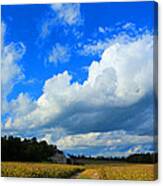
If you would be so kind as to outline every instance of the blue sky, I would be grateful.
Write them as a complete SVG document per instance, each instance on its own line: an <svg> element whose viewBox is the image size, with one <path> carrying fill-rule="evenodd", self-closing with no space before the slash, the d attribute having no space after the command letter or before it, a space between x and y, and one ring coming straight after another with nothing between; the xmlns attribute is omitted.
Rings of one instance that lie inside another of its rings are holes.
<svg viewBox="0 0 163 186"><path fill-rule="evenodd" d="M153 139L153 124L155 116L154 104L153 75L153 37L157 35L157 24L154 13L157 8L155 2L105 3L34 5L18 5L2 6L2 22L1 26L2 30L2 134L11 134L23 137L28 137L35 136L39 139L45 139L51 143L55 143L66 152L81 154L92 155L119 156L137 152L150 152L154 150ZM126 143L127 138L131 139L131 143ZM84 138L86 140L83 145Z"/></svg>

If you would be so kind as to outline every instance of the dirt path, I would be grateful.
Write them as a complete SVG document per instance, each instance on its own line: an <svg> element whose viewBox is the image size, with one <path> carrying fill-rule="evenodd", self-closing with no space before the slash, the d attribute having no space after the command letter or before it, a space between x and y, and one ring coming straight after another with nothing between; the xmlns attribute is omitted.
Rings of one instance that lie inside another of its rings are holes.
<svg viewBox="0 0 163 186"><path fill-rule="evenodd" d="M78 179L78 177L81 173L85 171L86 170L80 170L74 174L69 178L72 179Z"/></svg>
<svg viewBox="0 0 163 186"><path fill-rule="evenodd" d="M76 177L77 180L77 178L80 179L100 179L99 175L97 170L93 168L89 168L87 169L86 169L78 174Z"/></svg>

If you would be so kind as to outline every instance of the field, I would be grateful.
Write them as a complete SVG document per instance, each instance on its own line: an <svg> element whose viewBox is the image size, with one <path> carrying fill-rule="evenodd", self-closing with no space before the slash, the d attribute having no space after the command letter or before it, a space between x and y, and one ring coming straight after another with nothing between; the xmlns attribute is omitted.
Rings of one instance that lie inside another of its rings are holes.
<svg viewBox="0 0 163 186"><path fill-rule="evenodd" d="M113 180L140 180L151 181L156 179L158 177L154 174L156 166L152 164L129 164L121 163L117 164L113 163L115 164L103 165L88 165L84 171L79 174L78 178L83 179L94 179Z"/></svg>
<svg viewBox="0 0 163 186"><path fill-rule="evenodd" d="M84 168L80 166L66 165L55 164L45 163L24 163L8 162L4 162L6 163L1 163L1 172L3 177L29 177L42 178L40 177L49 178L68 178L70 177L76 173L81 171L85 169Z"/></svg>
<svg viewBox="0 0 163 186"><path fill-rule="evenodd" d="M49 178L63 178L84 179L94 179L115 180L155 180L157 177L154 173L156 166L153 164L132 164L118 163L102 165L84 165L82 166L53 164L47 163L22 163L10 162L6 162L1 164L2 166L2 176L5 177L34 177L38 178L42 177Z"/></svg>

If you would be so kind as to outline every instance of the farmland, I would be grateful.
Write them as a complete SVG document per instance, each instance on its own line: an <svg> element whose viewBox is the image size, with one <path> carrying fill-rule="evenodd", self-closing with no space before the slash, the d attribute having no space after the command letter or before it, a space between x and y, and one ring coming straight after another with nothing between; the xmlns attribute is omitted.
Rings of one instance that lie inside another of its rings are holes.
<svg viewBox="0 0 163 186"><path fill-rule="evenodd" d="M122 163L116 164L118 163L112 163L114 164L102 165L87 165L85 171L84 171L80 174L79 174L78 178L83 179L94 179L113 180L144 180L146 181L155 180L157 177L154 173L156 166L153 164L132 164Z"/></svg>
<svg viewBox="0 0 163 186"><path fill-rule="evenodd" d="M94 179L115 180L153 180L157 178L157 177L154 173L155 168L156 168L155 164L135 164L115 163L102 165L65 165L61 164L39 163L26 163L8 162L4 162L0 165L2 165L2 176L5 177L34 177L38 178L42 177L47 178L65 178L86 179Z"/></svg>
<svg viewBox="0 0 163 186"><path fill-rule="evenodd" d="M68 178L75 174L77 172L84 170L84 168L80 166L66 165L55 164L43 163L26 163L8 162L3 162L1 168L2 176L5 177L27 177L42 178L40 177L49 178Z"/></svg>

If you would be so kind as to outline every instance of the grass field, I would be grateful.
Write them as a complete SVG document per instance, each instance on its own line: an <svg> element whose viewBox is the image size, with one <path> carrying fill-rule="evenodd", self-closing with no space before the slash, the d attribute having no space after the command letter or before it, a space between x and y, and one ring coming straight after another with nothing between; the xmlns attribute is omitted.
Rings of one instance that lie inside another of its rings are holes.
<svg viewBox="0 0 163 186"><path fill-rule="evenodd" d="M3 177L29 177L42 178L40 177L49 178L68 178L75 174L76 173L84 170L85 169L81 166L65 165L45 163L26 163L8 162L3 162L5 163L1 163L1 172Z"/></svg>
<svg viewBox="0 0 163 186"><path fill-rule="evenodd" d="M152 164L129 164L121 163L117 164L113 163L115 164L103 165L90 165L86 166L84 171L79 174L78 178L83 179L94 179L113 180L138 180L151 181L156 179L157 177L156 173L155 175L156 165Z"/></svg>
<svg viewBox="0 0 163 186"><path fill-rule="evenodd" d="M5 177L36 177L38 178L42 177L47 178L65 178L86 179L95 179L116 180L154 180L158 177L155 175L155 171L156 165L152 164L129 164L121 163L117 164L117 163L112 164L100 165L86 165L82 166L66 165L61 164L39 163L24 163L8 162L4 162L1 164L2 172L2 176Z"/></svg>

